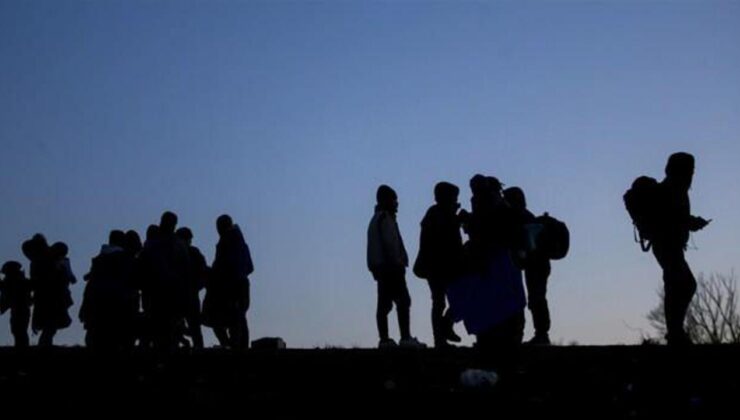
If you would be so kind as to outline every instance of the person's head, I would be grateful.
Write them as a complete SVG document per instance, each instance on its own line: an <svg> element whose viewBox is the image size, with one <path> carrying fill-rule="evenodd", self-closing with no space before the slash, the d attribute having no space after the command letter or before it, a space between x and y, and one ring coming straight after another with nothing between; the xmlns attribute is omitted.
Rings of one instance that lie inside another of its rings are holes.
<svg viewBox="0 0 740 420"><path fill-rule="evenodd" d="M125 242L126 246L125 247L127 251L134 253L138 253L142 248L142 244L141 239L138 233L134 230L128 230L125 234Z"/></svg>
<svg viewBox="0 0 740 420"><path fill-rule="evenodd" d="M160 227L160 233L166 235L170 234L174 234L178 222L178 218L176 214L170 211L167 211L162 214L159 227Z"/></svg>
<svg viewBox="0 0 740 420"><path fill-rule="evenodd" d="M68 253L68 246L63 242L56 242L50 247L52 257L56 259L64 258L67 257Z"/></svg>
<svg viewBox="0 0 740 420"><path fill-rule="evenodd" d="M22 251L25 256L30 260L34 260L48 256L49 247L46 239L41 233L37 233L30 239L26 241L22 244Z"/></svg>
<svg viewBox="0 0 740 420"><path fill-rule="evenodd" d="M109 245L119 247L124 248L126 244L126 236L124 232L120 230L112 230L109 234Z"/></svg>
<svg viewBox="0 0 740 420"><path fill-rule="evenodd" d="M3 264L2 268L0 271L3 274L7 276L13 276L22 273L22 266L19 262L15 261L8 261Z"/></svg>
<svg viewBox="0 0 740 420"><path fill-rule="evenodd" d="M693 178L695 166L695 159L691 154L683 152L679 152L671 155L668 160L665 170L666 178L672 183L688 190L691 186Z"/></svg>
<svg viewBox="0 0 740 420"><path fill-rule="evenodd" d="M480 174L476 174L470 179L469 184L471 192L474 196L477 196L485 194L487 190L487 186L488 182L485 176Z"/></svg>
<svg viewBox="0 0 740 420"><path fill-rule="evenodd" d="M503 185L498 178L489 175L486 179L486 186L489 193L497 197L501 196Z"/></svg>
<svg viewBox="0 0 740 420"><path fill-rule="evenodd" d="M192 244L193 235L191 230L187 227L180 227L176 232L176 236L177 236L188 245L188 246Z"/></svg>
<svg viewBox="0 0 740 420"><path fill-rule="evenodd" d="M216 225L217 231L221 237L230 230L233 226L233 221L231 217L227 214L223 214L217 218Z"/></svg>
<svg viewBox="0 0 740 420"><path fill-rule="evenodd" d="M159 236L160 229L158 225L152 224L153 225L149 225L146 232L146 236L145 240L148 242L155 241Z"/></svg>
<svg viewBox="0 0 740 420"><path fill-rule="evenodd" d="M503 193L504 198L512 208L523 210L527 208L525 195L522 189L518 187L511 187L504 190Z"/></svg>
<svg viewBox="0 0 740 420"><path fill-rule="evenodd" d="M446 182L440 182L435 185L434 191L435 201L438 205L450 208L455 208L459 207L458 199L459 193L459 188L453 184Z"/></svg>
<svg viewBox="0 0 740 420"><path fill-rule="evenodd" d="M398 209L398 198L396 192L389 186L384 184L379 186L376 193L376 197L377 207L382 210L391 212L395 213Z"/></svg>
<svg viewBox="0 0 740 420"><path fill-rule="evenodd" d="M37 233L30 239L40 247L48 247L48 243L47 240L44 235L40 233Z"/></svg>

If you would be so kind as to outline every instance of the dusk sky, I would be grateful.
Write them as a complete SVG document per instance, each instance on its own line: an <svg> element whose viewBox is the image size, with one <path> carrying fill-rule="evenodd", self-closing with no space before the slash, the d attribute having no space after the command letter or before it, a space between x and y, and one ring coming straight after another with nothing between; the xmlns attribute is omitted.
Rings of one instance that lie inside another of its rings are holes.
<svg viewBox="0 0 740 420"><path fill-rule="evenodd" d="M740 264L740 2L684 1L365 2L137 1L0 1L0 261L19 260L29 272L19 245L38 231L69 244L72 266L80 282L73 287L73 326L57 334L59 344L82 344L84 332L77 318L85 274L111 228L143 231L167 209L177 213L211 263L217 239L215 218L228 212L242 228L253 255L252 306L248 314L253 338L280 335L290 347L376 346L375 310L376 288L365 262L366 233L379 183L391 184L399 194L399 225L412 261L418 250L419 222L431 203L434 183L445 180L461 186L461 205L469 209L468 178L480 172L524 188L532 212L548 212L569 224L573 243L568 258L554 263L549 289L553 341L587 344L634 343L651 330L644 316L657 304L662 275L652 255L640 252L621 198L635 177L644 174L662 178L666 158L674 151L693 152L698 162L691 196L694 213L715 220L706 230L694 235L687 257L695 273L730 272ZM431 345L430 294L426 283L407 273L412 302L412 334ZM7 315L0 317L0 345L12 344ZM390 318L392 336L397 337L395 311ZM525 339L532 335L529 312ZM215 342L209 328L205 330L209 345Z"/></svg>

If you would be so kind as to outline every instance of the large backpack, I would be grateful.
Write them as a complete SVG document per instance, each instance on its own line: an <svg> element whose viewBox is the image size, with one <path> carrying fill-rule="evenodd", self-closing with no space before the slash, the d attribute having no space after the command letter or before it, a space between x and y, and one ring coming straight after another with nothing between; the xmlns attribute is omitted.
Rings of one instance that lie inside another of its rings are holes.
<svg viewBox="0 0 740 420"><path fill-rule="evenodd" d="M558 260L563 258L568 254L570 241L570 236L569 231L565 223L551 216L547 212L535 219L535 223L540 223L543 227L537 241L537 248L542 250L547 257L552 260Z"/></svg>
<svg viewBox="0 0 740 420"><path fill-rule="evenodd" d="M631 188L626 191L623 197L625 206L633 222L635 234L635 241L640 243L641 249L645 252L649 251L651 247L651 242L655 236L660 215L659 205L660 201L659 196L659 184L656 179L646 176L639 176L632 184Z"/></svg>

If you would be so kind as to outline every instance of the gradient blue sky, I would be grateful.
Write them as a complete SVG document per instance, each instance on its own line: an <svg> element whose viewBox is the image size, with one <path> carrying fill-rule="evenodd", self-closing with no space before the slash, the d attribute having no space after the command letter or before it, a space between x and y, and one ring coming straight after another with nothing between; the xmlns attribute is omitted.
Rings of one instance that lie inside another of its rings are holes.
<svg viewBox="0 0 740 420"><path fill-rule="evenodd" d="M374 346L377 340L374 322L375 286L365 266L365 238L378 183L392 184L400 195L399 224L410 254L416 256L420 220L432 199L433 184L443 179L462 186L461 203L469 208L468 178L477 172L495 175L508 184L524 187L533 212L548 211L570 223L573 250L566 260L555 263L549 291L554 339L592 344L637 342L662 284L657 264L632 241L632 228L620 198L634 177L643 173L660 177L668 154L682 149L697 155L697 171L692 196L695 212L715 220L706 231L694 236L697 249L687 254L695 272L730 271L740 262L740 2L440 2L30 1L0 1L0 260L21 259L20 243L37 231L70 244L72 265L80 279L112 227L142 230L170 208L195 232L195 242L211 262L216 240L215 217L228 211L243 228L254 255L253 305L249 313L253 336L283 336L290 346ZM425 283L409 274L413 334L431 343L430 296ZM77 323L57 336L60 343L81 343L83 330ZM0 319L0 345L11 343L7 315ZM79 304L83 284L72 289Z"/></svg>

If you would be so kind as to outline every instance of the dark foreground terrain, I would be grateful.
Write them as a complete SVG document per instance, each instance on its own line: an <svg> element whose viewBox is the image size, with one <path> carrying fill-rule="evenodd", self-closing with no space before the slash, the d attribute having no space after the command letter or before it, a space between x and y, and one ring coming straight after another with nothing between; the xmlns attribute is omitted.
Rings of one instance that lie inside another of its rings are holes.
<svg viewBox="0 0 740 420"><path fill-rule="evenodd" d="M472 349L434 350L287 350L235 353L219 350L180 353L165 357L145 352L126 355L96 355L82 348L31 349L22 353L10 348L0 348L0 412L6 414L24 411L30 415L53 412L64 418L80 414L117 415L228 413L231 418L363 418L473 417L480 418L521 417L663 418L666 414L681 418L736 418L740 408L740 346L699 346L678 350L660 346L577 347L553 347L523 348L517 355L504 357L481 354ZM469 368L494 370L500 381L492 387L472 388L461 385L460 373Z"/></svg>

